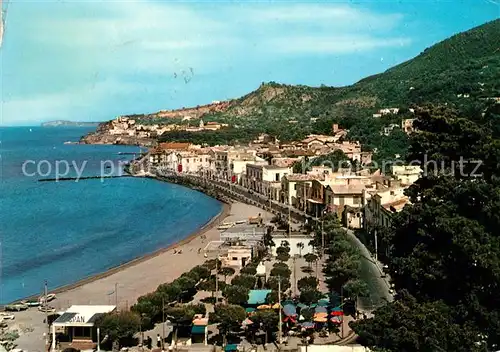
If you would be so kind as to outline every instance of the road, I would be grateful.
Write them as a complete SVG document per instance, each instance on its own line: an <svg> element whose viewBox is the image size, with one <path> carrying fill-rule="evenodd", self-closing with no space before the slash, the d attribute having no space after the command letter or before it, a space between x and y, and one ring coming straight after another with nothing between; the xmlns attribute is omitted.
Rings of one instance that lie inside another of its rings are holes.
<svg viewBox="0 0 500 352"><path fill-rule="evenodd" d="M244 187L225 180L209 179L202 178L198 175L193 175L179 174L175 173L174 176L188 178L195 182L206 186L210 185L230 197L240 201L258 206L275 214L280 214L287 219L290 210L292 222L292 229L298 228L306 218L311 219L315 218L297 209L276 201L269 200L266 196L253 192ZM369 312L388 301L392 301L393 297L390 292L390 277L384 277L381 263L376 261L365 246L355 235L351 230L346 229L348 234L349 241L360 250L362 257L361 279L367 283L369 289L370 295L364 298L360 298L360 308L362 311ZM172 176L172 173L166 174L159 173L160 176Z"/></svg>
<svg viewBox="0 0 500 352"><path fill-rule="evenodd" d="M366 247L355 235L352 230L346 229L348 234L349 241L360 250L362 257L362 262L361 279L367 283L369 289L370 295L364 298L360 298L360 307L362 311L372 311L373 309L382 305L386 302L390 302L394 299L389 291L390 289L390 278L388 275L384 276L381 263L376 261Z"/></svg>

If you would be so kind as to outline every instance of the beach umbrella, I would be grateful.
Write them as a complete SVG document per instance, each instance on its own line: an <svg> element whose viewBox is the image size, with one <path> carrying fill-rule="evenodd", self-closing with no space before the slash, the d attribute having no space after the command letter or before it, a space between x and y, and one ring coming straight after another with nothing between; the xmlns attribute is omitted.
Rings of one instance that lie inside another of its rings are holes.
<svg viewBox="0 0 500 352"><path fill-rule="evenodd" d="M261 305L256 308L259 310L271 309L271 306L269 305Z"/></svg>
<svg viewBox="0 0 500 352"><path fill-rule="evenodd" d="M315 324L312 322L305 322L301 324L301 327L305 329L307 329L314 328Z"/></svg>
<svg viewBox="0 0 500 352"><path fill-rule="evenodd" d="M342 322L342 318L339 316L333 316L335 317L331 317L330 320L333 323L340 324Z"/></svg>
<svg viewBox="0 0 500 352"><path fill-rule="evenodd" d="M316 318L323 318L323 317L325 318L329 315L325 312L318 312L320 313L315 313L314 316Z"/></svg>
<svg viewBox="0 0 500 352"><path fill-rule="evenodd" d="M286 316L295 316L297 315L296 308L293 304L288 304L283 306L283 311Z"/></svg>
<svg viewBox="0 0 500 352"><path fill-rule="evenodd" d="M244 326L252 325L253 324L253 320L252 322L249 318L246 318L242 323L243 327Z"/></svg>
<svg viewBox="0 0 500 352"><path fill-rule="evenodd" d="M272 309L280 309L281 307L279 303L275 303L272 307Z"/></svg>
<svg viewBox="0 0 500 352"><path fill-rule="evenodd" d="M327 318L325 317L315 317L314 320L315 322L319 322L322 323L327 322Z"/></svg>
<svg viewBox="0 0 500 352"><path fill-rule="evenodd" d="M301 309L303 309L308 307L306 304L300 303L296 305L298 306L297 307Z"/></svg>
<svg viewBox="0 0 500 352"><path fill-rule="evenodd" d="M318 301L318 306L322 306L325 307L329 305L329 301L326 299L322 299Z"/></svg>
<svg viewBox="0 0 500 352"><path fill-rule="evenodd" d="M317 306L315 309L315 312L318 313L327 313L327 311L326 307L321 306Z"/></svg>

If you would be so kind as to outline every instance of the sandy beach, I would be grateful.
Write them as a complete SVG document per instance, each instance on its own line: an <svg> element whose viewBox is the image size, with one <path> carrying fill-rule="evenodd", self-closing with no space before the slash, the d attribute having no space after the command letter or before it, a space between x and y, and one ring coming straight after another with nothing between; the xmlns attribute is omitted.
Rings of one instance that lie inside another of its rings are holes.
<svg viewBox="0 0 500 352"><path fill-rule="evenodd" d="M221 214L203 229L176 244L154 254L139 259L112 270L69 287L61 289L56 298L51 304L58 310L63 310L75 304L115 304L115 299L119 308L127 308L134 304L138 297L153 291L161 284L172 281L183 273L195 266L203 263L205 259L202 251L198 253L199 248L203 249L208 242L219 240L219 231L216 226L222 221L227 222L246 219L259 213L264 215L264 211L254 206L241 203L234 203L225 206ZM44 351L44 339L43 334L47 328L43 323L44 315L34 308L23 312L16 313L16 320L9 325L15 325L25 332L17 341L19 348L32 352ZM181 250L181 254L173 254ZM116 294L112 293L117 287Z"/></svg>

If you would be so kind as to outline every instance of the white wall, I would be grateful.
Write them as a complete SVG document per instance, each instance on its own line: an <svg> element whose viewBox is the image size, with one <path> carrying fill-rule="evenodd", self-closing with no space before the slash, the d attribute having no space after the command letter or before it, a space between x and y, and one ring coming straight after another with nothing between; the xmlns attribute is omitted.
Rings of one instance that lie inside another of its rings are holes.
<svg viewBox="0 0 500 352"><path fill-rule="evenodd" d="M309 245L309 242L314 239L311 237L293 237L289 238L279 236L281 237L273 237L273 242L274 240L275 245L272 249L272 255L276 257L276 252L277 248L281 246L281 241L285 240L289 243L290 247L290 256L294 256L295 254L299 255L299 251L303 257L306 253L313 253L313 247ZM300 251L296 244L300 242L304 243L304 248Z"/></svg>

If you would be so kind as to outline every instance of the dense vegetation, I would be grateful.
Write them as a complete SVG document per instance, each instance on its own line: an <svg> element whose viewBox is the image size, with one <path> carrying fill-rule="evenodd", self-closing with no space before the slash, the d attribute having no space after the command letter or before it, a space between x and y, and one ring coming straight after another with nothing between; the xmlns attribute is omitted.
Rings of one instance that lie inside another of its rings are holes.
<svg viewBox="0 0 500 352"><path fill-rule="evenodd" d="M486 351L497 350L500 343L500 300L498 294L500 282L500 238L498 234L500 206L500 142L498 130L498 122L500 118L500 104L492 105L482 114L466 118L448 107L427 107L418 113L416 124L421 132L413 136L408 154L408 159L421 161L424 166L424 176L407 190L412 204L396 215L391 228L381 234L381 244L388 253L387 259L391 277L398 294L395 301L379 309L373 318L352 324L363 344L381 351Z"/></svg>
<svg viewBox="0 0 500 352"><path fill-rule="evenodd" d="M226 145L224 144L233 145L247 143L253 140L258 135L258 131L249 129L225 128L217 131L213 131L207 130L198 132L178 131L170 131L161 135L159 142L171 141L182 142L190 142L196 144L207 145L211 146L218 145Z"/></svg>
<svg viewBox="0 0 500 352"><path fill-rule="evenodd" d="M394 157L394 154L404 155L406 147L404 139L400 133L394 133L389 136L381 136L380 132L383 127L393 123L400 126L402 118L409 118L407 107L429 103L447 103L454 106L461 111L467 111L485 103L481 98L500 97L500 27L500 20L496 20L450 38L427 49L417 57L390 69L383 73L366 78L353 85L339 88L322 86L317 87L283 85L273 82L262 84L257 90L231 102L225 111L203 116L204 121L215 120L228 123L232 126L241 128L252 133L266 132L276 136L285 141L300 139L310 133L330 133L332 123L338 123L342 127L350 130L349 139L360 140L367 150L378 149L377 158ZM190 139L209 144L219 142L244 141L242 134L235 132L224 132L220 138L214 137L209 133L198 136L193 134L181 135L173 133L164 137L170 140L185 140ZM386 115L379 118L372 117L380 108L397 107L401 108L401 115ZM462 94L469 94L468 99Z"/></svg>

